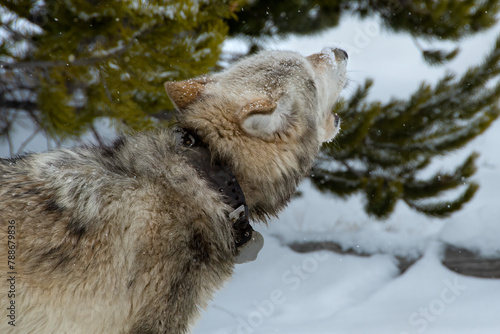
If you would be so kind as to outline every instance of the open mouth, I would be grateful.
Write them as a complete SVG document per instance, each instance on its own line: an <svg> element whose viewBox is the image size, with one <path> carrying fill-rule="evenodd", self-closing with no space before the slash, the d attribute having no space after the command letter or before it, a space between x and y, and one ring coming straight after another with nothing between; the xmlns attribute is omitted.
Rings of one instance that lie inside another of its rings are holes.
<svg viewBox="0 0 500 334"><path fill-rule="evenodd" d="M334 114L334 124L335 128L338 128L340 125L340 117L336 114Z"/></svg>

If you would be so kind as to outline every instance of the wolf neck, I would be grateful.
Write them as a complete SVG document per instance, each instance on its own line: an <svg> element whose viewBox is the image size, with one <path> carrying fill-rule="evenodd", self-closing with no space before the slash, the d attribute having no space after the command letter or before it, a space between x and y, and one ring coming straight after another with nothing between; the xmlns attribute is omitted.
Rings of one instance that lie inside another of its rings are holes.
<svg viewBox="0 0 500 334"><path fill-rule="evenodd" d="M224 195L223 200L227 205L231 206L233 210L229 215L228 219L232 224L234 235L236 248L239 249L252 239L253 230L249 223L249 215L248 208L243 191L239 184L237 179L228 166L219 162L213 158L207 144L203 142L196 132L186 128L176 129L177 135L177 144L186 148L183 154L191 166L195 168L199 176L205 180L213 189ZM243 256L245 263L250 259L246 256ZM258 249L256 253L252 253L252 257L258 253Z"/></svg>
<svg viewBox="0 0 500 334"><path fill-rule="evenodd" d="M272 216L276 216L279 211L284 208L293 196L300 181L306 176L310 169L319 147L311 138L303 138L292 144L274 143L254 141L239 137L225 138L213 138L209 135L206 139L212 158L222 161L228 166L237 179L244 193L249 210L251 218L265 222Z"/></svg>
<svg viewBox="0 0 500 334"><path fill-rule="evenodd" d="M227 204L236 209L242 205L246 207L246 203L244 194L235 176L227 165L222 163L218 160L214 159L207 144L203 142L196 132L190 129L183 128L178 130L178 140L181 145L191 149L183 153L192 166L198 171L199 175L207 181L212 187L225 195Z"/></svg>
<svg viewBox="0 0 500 334"><path fill-rule="evenodd" d="M260 157L261 161L269 161L260 165L259 161L249 164L243 168L235 168L234 173L240 181L241 186L246 195L248 205L252 214L252 218L263 221L267 221L269 217L275 216L286 206L293 196L300 182L307 174L312 164L312 159L299 159L296 157L285 158L277 156L263 157L266 155L273 155L268 152L262 152Z"/></svg>
<svg viewBox="0 0 500 334"><path fill-rule="evenodd" d="M194 131L187 129L178 129L178 143L187 149L183 153L189 164L197 170L198 175L202 178L215 190L224 195L222 200L234 210L229 214L228 221L232 223L236 248L241 250L243 246L252 239L253 230L249 222L249 213L248 208L243 191L239 184L237 179L229 167L212 158L209 148ZM260 248L250 247L251 253L239 257L241 261L236 263L243 263L248 261L257 254Z"/></svg>

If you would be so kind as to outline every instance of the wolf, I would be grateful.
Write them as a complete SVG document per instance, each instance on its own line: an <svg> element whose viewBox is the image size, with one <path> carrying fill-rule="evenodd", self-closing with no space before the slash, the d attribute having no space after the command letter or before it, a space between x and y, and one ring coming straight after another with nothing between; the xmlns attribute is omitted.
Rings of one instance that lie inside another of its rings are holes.
<svg viewBox="0 0 500 334"><path fill-rule="evenodd" d="M322 143L331 140L339 130L339 118L331 111L346 81L347 55L342 49L326 48L321 52L305 57L290 51L265 51L239 61L223 72L165 84L166 92L176 107L176 123L174 127L122 136L106 146L89 145L0 160L0 259L2 315L0 333L115 333L126 334L187 333L211 297L231 276L236 262L252 261L262 244L261 238L248 222L266 222L288 203L300 181L309 171Z"/></svg>

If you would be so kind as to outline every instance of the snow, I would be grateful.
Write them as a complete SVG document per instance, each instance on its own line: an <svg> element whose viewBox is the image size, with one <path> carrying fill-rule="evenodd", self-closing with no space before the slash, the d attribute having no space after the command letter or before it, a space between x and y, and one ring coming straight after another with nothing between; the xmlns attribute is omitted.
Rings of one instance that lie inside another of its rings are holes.
<svg viewBox="0 0 500 334"><path fill-rule="evenodd" d="M254 227L264 236L265 245L255 262L237 266L233 279L218 293L193 330L195 334L301 333L356 334L474 334L500 334L500 280L476 278L457 274L444 267L439 260L445 243L479 252L483 256L500 257L500 157L497 144L500 140L500 121L496 121L486 133L474 140L460 151L436 160L422 176L431 175L438 170L450 170L474 151L480 153L477 172L473 179L481 185L473 199L459 212L446 219L429 218L414 212L403 203L398 204L394 213L386 221L377 221L365 214L361 196L352 196L345 200L319 193L307 179L300 187L303 195L297 198L270 225ZM424 64L419 51L407 35L384 32L376 20L368 21L344 18L340 26L313 37L291 37L269 43L269 48L294 50L304 55L315 53L325 46L343 47L349 54L348 74L352 83L344 94L348 96L367 76L376 79L369 98L386 101L393 97L403 98L418 88L422 80L434 84L447 70L461 75L469 66L479 63L490 49L500 30L500 26L460 42L461 54L444 67L430 67ZM288 244L301 241L336 242L344 249L372 256L343 255L327 251L298 253L288 248ZM395 255L418 260L408 270L400 275ZM225 51L240 52L245 50L245 42L230 39L224 46ZM444 43L444 47L451 49L454 44Z"/></svg>
<svg viewBox="0 0 500 334"><path fill-rule="evenodd" d="M422 259L400 276L394 259L388 255L375 255L368 257L341 255L326 251L303 254L295 253L266 231L261 231L266 239L266 244L257 261L237 267L236 273L228 286L217 294L212 305L203 315L194 332L219 334L234 333L285 333L289 334L318 333L352 334L359 333L395 333L399 334L420 333L482 333L500 333L498 317L500 310L500 281L467 277L456 274L443 267L437 259L438 253L436 245L431 245Z"/></svg>

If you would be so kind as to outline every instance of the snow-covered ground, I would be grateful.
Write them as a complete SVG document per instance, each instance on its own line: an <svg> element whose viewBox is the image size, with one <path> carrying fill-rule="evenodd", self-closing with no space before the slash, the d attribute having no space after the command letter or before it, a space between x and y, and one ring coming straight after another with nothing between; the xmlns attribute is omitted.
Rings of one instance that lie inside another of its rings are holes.
<svg viewBox="0 0 500 334"><path fill-rule="evenodd" d="M437 259L437 247L429 247L426 255L402 275L398 276L399 271L392 257L387 255L376 255L369 257L361 257L350 255L340 255L326 251L304 254L295 253L265 231L266 244L257 261L250 264L239 266L233 279L217 296L196 327L194 333L226 334L271 333L303 334L308 333L348 334L361 333L400 334L417 333L456 334L460 333L477 334L500 334L500 281L465 277L454 273L443 267Z"/></svg>
<svg viewBox="0 0 500 334"><path fill-rule="evenodd" d="M461 151L435 162L431 168L450 169L474 150L481 154L478 163L479 169L474 178L481 186L473 200L461 211L444 220L433 219L417 214L400 202L391 218L383 222L372 219L364 213L361 198L356 196L344 200L318 193L307 180L301 186L303 196L294 200L286 210L268 226L255 227L264 235L265 245L256 262L237 266L235 276L217 295L194 329L194 334L245 334L252 333L407 334L412 333L461 334L500 334L500 280L473 278L457 274L442 266L439 259L443 244L447 243L477 251L486 256L500 256L500 120ZM351 85L347 88L346 97L367 77L376 79L370 98L387 101L391 97L404 97L417 88L421 81L434 82L447 70L460 74L469 66L480 62L492 46L500 27L461 42L461 54L445 67L429 67L423 63L420 53L407 35L398 35L383 31L376 20L362 21L346 17L338 27L312 38L294 37L268 43L270 48L295 50L305 55L320 51L324 45L339 45L348 50ZM341 255L326 251L301 254L292 251L286 244L296 241L333 241L347 248L375 255L368 257ZM403 274L399 275L395 255L413 257L424 256ZM225 46L233 51L245 47L243 42L229 41Z"/></svg>

